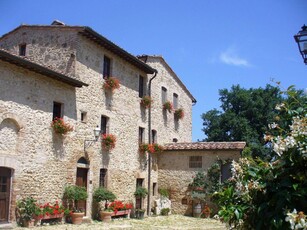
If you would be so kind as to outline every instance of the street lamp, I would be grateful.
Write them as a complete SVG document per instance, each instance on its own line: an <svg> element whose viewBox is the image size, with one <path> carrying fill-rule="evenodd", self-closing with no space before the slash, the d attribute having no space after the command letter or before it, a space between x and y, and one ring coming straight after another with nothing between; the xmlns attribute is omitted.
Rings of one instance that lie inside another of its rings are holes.
<svg viewBox="0 0 307 230"><path fill-rule="evenodd" d="M295 36L294 34L294 38L298 45L299 50L301 54L305 64L307 65L307 27L305 24L301 27L302 31L301 29Z"/></svg>
<svg viewBox="0 0 307 230"><path fill-rule="evenodd" d="M89 147L95 142L97 142L101 133L101 131L98 126L93 130L95 139L93 140L84 140L84 152L87 150L85 149Z"/></svg>

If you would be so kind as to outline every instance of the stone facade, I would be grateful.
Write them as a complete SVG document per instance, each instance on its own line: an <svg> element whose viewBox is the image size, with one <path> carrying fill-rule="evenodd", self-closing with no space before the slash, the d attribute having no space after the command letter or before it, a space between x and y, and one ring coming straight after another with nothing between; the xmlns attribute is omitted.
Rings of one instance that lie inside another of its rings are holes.
<svg viewBox="0 0 307 230"><path fill-rule="evenodd" d="M136 179L143 179L143 186L147 187L147 156L139 154L139 127L144 128L144 142L148 142L148 110L141 109L139 93L139 77L144 76L146 87L154 72L150 73L151 68L158 70L158 74L152 82L152 95L154 102L152 109L152 129L156 130L158 143L162 145L176 138L182 141L191 141L191 117L193 97L182 85L163 59L155 57L148 57L148 65L138 63L143 62L117 47L104 47L104 39L94 33L96 41L80 34L84 31L83 27L55 26L21 26L0 38L0 48L18 56L20 45L26 44L26 54L24 59L38 64L88 84L88 86L76 88L54 80L46 78L42 75L5 62L1 62L0 87L0 135L1 139L0 150L0 168L10 168L13 173L12 179L10 208L11 212L9 221L14 220L13 210L16 200L31 195L41 203L61 200L65 186L69 184L76 184L78 172L86 172L85 183L89 196L86 202L86 213L87 217L92 217L92 191L99 186L101 169L107 169L106 183L108 188L116 194L118 199L125 201L136 201L133 194L136 188ZM84 149L84 140L94 140L93 130L96 126L100 126L101 116L107 117L107 131L117 137L116 147L110 152L106 151L101 147L100 142L92 142ZM161 92L162 85L170 91L168 98L172 101L172 94L176 93L179 97L179 104L185 111L185 118L176 123L172 114L165 114L162 109ZM52 119L54 102L62 103L64 120L73 125L74 130L64 137L54 134L50 126ZM111 59L111 75L117 77L120 82L120 88L112 94L105 92L102 87L104 80L102 75L104 55ZM153 156L153 162L151 182L158 183L158 176L157 157ZM87 118L81 122L81 114ZM142 208L146 208L145 200Z"/></svg>
<svg viewBox="0 0 307 230"><path fill-rule="evenodd" d="M238 160L245 145L245 142L223 143L197 143L190 143L168 144L163 154L160 154L158 159L159 171L159 175L158 182L160 187L170 191L170 198L172 202L172 212L179 214L192 215L192 200L190 196L189 185L199 170L206 173L207 169L218 160L226 161L229 160ZM192 156L201 156L201 167L191 168L189 164L190 158Z"/></svg>
<svg viewBox="0 0 307 230"><path fill-rule="evenodd" d="M65 105L65 113L64 120L71 124L75 125L76 121L76 91L74 87L66 85L54 80L48 79L41 75L2 61L0 61L0 93L0 158L0 167L12 168L12 187L10 215L10 219L14 220L14 210L16 198L27 196L34 196L43 202L54 201L60 198L59 192L62 192L65 185L65 179L67 176L67 165L71 159L69 154L70 150L65 147L72 139L75 134L73 133L64 139L53 133L50 127L52 116L53 101L57 101L61 100Z"/></svg>
<svg viewBox="0 0 307 230"><path fill-rule="evenodd" d="M89 196L86 202L86 215L93 218L92 197L94 189L100 186L102 172L106 172L104 185L116 194L118 199L124 201L135 202L134 191L141 180L144 187L148 187L148 155L139 153L139 130L143 130L143 142L148 143L150 134L155 131L156 136L154 141L162 145L176 141L187 143L192 141L192 106L196 101L175 73L161 56L150 56L144 55L137 58L87 27L73 26L35 26L23 25L4 35L0 39L0 177L5 178L3 172L10 172L9 222L14 221L14 210L17 200L31 195L41 203L52 202L62 199L64 189L67 184L81 183L86 186ZM195 154L194 150L176 151L170 149L160 155L152 155L151 185L154 195L151 199L152 206L155 199L159 198L157 191L159 187L164 187L171 184L172 188L177 191L173 207L175 212L182 213L184 209L178 202L184 194L184 188L196 172L187 168L187 156ZM98 125L100 128L102 115L107 122L106 127L108 133L116 135L117 140L114 150L107 151L101 147L101 139L94 141L93 129ZM64 136L55 134L50 126L53 118L54 102L60 103L64 120L73 126L73 131ZM105 56L111 60L111 75L120 80L120 88L111 93L101 88L105 80L103 76L104 60ZM144 79L145 95L152 78L151 95L154 101L151 110L151 130L149 130L149 111L140 106L139 87L140 76ZM239 157L239 151L210 152L200 149L195 153L203 155L204 169L217 155L233 158ZM163 111L163 100L176 101L177 107L184 110L185 116L182 120L175 119L174 114ZM25 56L19 57L19 48L25 44ZM3 50L14 55L9 62ZM142 208L147 208L146 200L143 200ZM163 98L162 87L166 92Z"/></svg>

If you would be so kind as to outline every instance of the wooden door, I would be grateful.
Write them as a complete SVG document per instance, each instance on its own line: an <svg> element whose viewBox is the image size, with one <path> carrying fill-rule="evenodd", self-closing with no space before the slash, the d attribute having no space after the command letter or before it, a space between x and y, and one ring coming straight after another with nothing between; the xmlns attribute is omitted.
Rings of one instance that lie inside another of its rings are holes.
<svg viewBox="0 0 307 230"><path fill-rule="evenodd" d="M7 168L0 167L0 222L8 222L9 215L9 211L10 193L10 188L11 174L11 170Z"/></svg>
<svg viewBox="0 0 307 230"><path fill-rule="evenodd" d="M86 168L77 168L77 172L76 185L79 186L88 188L87 187L87 179L88 169ZM86 212L86 201L79 201L77 205L79 209L85 210L83 211Z"/></svg>

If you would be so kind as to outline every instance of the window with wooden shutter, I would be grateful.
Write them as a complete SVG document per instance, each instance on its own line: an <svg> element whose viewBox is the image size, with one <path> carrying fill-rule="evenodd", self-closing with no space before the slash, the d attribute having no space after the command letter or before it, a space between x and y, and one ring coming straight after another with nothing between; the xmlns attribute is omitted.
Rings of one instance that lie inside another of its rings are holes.
<svg viewBox="0 0 307 230"><path fill-rule="evenodd" d="M53 121L55 118L62 118L63 116L63 114L62 110L63 104L58 102L53 102L53 119L52 117Z"/></svg>
<svg viewBox="0 0 307 230"><path fill-rule="evenodd" d="M103 71L103 78L105 79L110 77L111 75L111 59L106 56L104 56Z"/></svg>
<svg viewBox="0 0 307 230"><path fill-rule="evenodd" d="M162 97L162 104L164 104L167 100L167 89L164 87L162 87L162 93L161 91L162 95L161 94Z"/></svg>
<svg viewBox="0 0 307 230"><path fill-rule="evenodd" d="M102 115L101 118L101 133L104 134L108 133L108 117Z"/></svg>
<svg viewBox="0 0 307 230"><path fill-rule="evenodd" d="M189 159L189 168L202 168L202 156L190 156Z"/></svg>

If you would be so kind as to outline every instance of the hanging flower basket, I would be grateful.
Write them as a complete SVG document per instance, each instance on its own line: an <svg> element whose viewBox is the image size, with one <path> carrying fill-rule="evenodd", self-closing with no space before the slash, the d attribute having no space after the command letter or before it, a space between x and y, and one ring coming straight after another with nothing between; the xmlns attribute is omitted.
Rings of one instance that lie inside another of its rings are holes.
<svg viewBox="0 0 307 230"><path fill-rule="evenodd" d="M105 80L103 84L103 87L104 89L109 91L114 92L115 89L119 89L120 87L120 83L118 79L114 77L110 77L106 79Z"/></svg>
<svg viewBox="0 0 307 230"><path fill-rule="evenodd" d="M151 153L160 153L164 150L163 146L159 145L155 143L156 144L152 144L148 145L148 152Z"/></svg>
<svg viewBox="0 0 307 230"><path fill-rule="evenodd" d="M184 110L181 108L177 109L176 109L174 113L176 119L183 119L184 117Z"/></svg>
<svg viewBox="0 0 307 230"><path fill-rule="evenodd" d="M140 103L142 107L146 109L150 108L152 103L153 103L153 101L150 96L143 96L143 97Z"/></svg>
<svg viewBox="0 0 307 230"><path fill-rule="evenodd" d="M163 109L169 111L167 112L171 113L173 109L173 107L172 103L169 101L165 102L163 105Z"/></svg>
<svg viewBox="0 0 307 230"><path fill-rule="evenodd" d="M115 147L116 141L116 137L112 134L102 134L102 147L107 150L111 150Z"/></svg>
<svg viewBox="0 0 307 230"><path fill-rule="evenodd" d="M148 150L148 146L150 145L147 144L140 144L139 147L139 151L141 154L145 154Z"/></svg>
<svg viewBox="0 0 307 230"><path fill-rule="evenodd" d="M53 128L54 132L60 134L64 135L71 131L73 131L73 127L68 124L64 122L63 118L59 118L57 117L52 121L51 126Z"/></svg>

